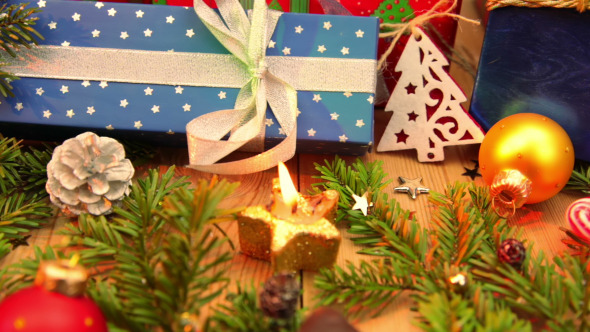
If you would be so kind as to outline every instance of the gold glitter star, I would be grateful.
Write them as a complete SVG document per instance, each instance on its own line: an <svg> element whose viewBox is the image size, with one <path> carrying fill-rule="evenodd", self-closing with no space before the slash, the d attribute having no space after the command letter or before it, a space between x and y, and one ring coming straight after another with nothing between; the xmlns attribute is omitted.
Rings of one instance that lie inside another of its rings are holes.
<svg viewBox="0 0 590 332"><path fill-rule="evenodd" d="M394 188L394 192L405 192L409 194L412 199L416 199L418 194L428 193L430 189L423 187L421 183L423 177L419 177L414 179L410 179L400 176L399 179L401 186Z"/></svg>

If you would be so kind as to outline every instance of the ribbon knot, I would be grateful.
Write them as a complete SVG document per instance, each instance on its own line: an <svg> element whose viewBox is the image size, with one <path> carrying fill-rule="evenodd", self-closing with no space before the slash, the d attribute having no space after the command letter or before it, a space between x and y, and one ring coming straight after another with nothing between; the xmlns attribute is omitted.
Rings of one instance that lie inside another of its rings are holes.
<svg viewBox="0 0 590 332"><path fill-rule="evenodd" d="M264 58L258 61L258 66L250 70L251 74L251 77L256 77L254 78L262 79L268 70L268 66Z"/></svg>

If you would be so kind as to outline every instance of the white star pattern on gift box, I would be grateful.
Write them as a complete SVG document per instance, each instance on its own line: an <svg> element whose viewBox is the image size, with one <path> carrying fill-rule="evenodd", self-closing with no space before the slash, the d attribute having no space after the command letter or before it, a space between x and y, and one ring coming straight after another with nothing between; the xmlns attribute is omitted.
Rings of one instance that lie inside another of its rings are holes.
<svg viewBox="0 0 590 332"><path fill-rule="evenodd" d="M155 121L167 133L182 132L184 126L177 127L161 121L169 121L180 113L192 118L202 114L201 101L205 99L212 109L219 110L233 107L238 88L213 87L207 94L195 95L193 86L179 82L168 86L150 82L139 84L121 83L108 78L90 79L74 81L62 80L58 86L42 84L28 88L41 99L62 98L81 98L76 96L91 96L100 92L100 98L113 98L111 107L89 98L84 105L70 103L61 109L49 105L36 112L42 114L45 122L50 122L65 118L72 127L84 118L99 124L98 128L112 130L127 130L131 129L157 131L154 127ZM187 41L198 44L203 37L211 34L199 25L187 24L184 16L177 11L156 11L149 8L111 4L97 2L90 5L91 11L74 6L68 11L39 23L49 33L61 33L59 41L51 45L74 46L87 46L87 43L80 43L79 35L70 33L76 30L98 45L93 47L143 49L133 43L160 43L175 38L177 45L167 44L154 51L167 51L188 52L180 43ZM310 137L313 141L340 142L359 142L359 133L372 130L372 121L361 114L342 110L343 105L355 109L361 104L373 104L373 95L363 92L343 91L298 91L299 105L305 113L303 117L298 109L298 135L303 138ZM343 24L338 18L320 17L311 21L294 17L281 27L283 36L275 35L268 41L268 55L289 57L358 58L358 44L370 30L366 25ZM270 137L282 137L286 134L270 110L263 121ZM14 111L25 112L33 106L18 100L10 103ZM41 0L37 3L41 7L53 7L53 2ZM131 93L124 85L134 85L137 92ZM174 102L168 103L170 98L176 98ZM118 113L127 120L119 119ZM120 112L113 115L112 110ZM193 8L187 7L187 13Z"/></svg>

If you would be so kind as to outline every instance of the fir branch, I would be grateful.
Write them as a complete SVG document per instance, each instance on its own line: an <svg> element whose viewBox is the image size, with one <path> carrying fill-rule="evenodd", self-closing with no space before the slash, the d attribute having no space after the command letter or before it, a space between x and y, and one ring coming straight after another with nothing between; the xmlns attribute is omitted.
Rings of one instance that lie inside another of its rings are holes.
<svg viewBox="0 0 590 332"><path fill-rule="evenodd" d="M0 194L0 233L4 233L7 239L16 238L20 238L32 228L38 228L47 222L46 218L52 216L52 208L48 206L45 202L33 202L27 201L25 193L9 193L5 194Z"/></svg>
<svg viewBox="0 0 590 332"><path fill-rule="evenodd" d="M16 140L15 138L0 138L0 192L5 193L12 191L12 187L17 186L21 180L19 172L19 159L21 155L21 142Z"/></svg>
<svg viewBox="0 0 590 332"><path fill-rule="evenodd" d="M42 35L37 31L33 27L38 19L32 15L41 11L37 8L26 8L27 4L12 4L14 5L3 4L0 8L0 47L11 56L15 58L19 47L24 46L29 49L32 44L37 44L39 40L43 39ZM10 82L19 78L13 75L0 69L0 92L5 97L10 96L14 96Z"/></svg>
<svg viewBox="0 0 590 332"><path fill-rule="evenodd" d="M215 332L219 331L228 332L249 332L253 331L260 332L283 332L296 331L302 323L305 310L298 310L292 320L289 322L288 327L284 327L285 322L264 315L259 305L259 300L254 285L244 290L238 283L236 292L228 293L225 298L227 304L219 304L214 310L213 314L207 318L203 331L206 332Z"/></svg>
<svg viewBox="0 0 590 332"><path fill-rule="evenodd" d="M590 194L590 164L584 162L578 161L576 167L573 171L569 180L565 188L567 190L578 190L586 194Z"/></svg>

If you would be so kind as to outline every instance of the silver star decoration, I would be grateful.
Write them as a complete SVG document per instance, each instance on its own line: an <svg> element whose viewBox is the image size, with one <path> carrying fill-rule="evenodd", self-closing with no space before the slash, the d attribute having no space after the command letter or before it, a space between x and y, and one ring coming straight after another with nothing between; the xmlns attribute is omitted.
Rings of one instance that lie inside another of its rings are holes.
<svg viewBox="0 0 590 332"><path fill-rule="evenodd" d="M191 111L191 105L187 104L183 105L183 108L184 112L188 112Z"/></svg>
<svg viewBox="0 0 590 332"><path fill-rule="evenodd" d="M128 103L127 99L122 99L124 100L120 100L120 107L126 108L127 107L129 103Z"/></svg>
<svg viewBox="0 0 590 332"><path fill-rule="evenodd" d="M364 119L359 119L356 121L356 125L354 125L360 128L364 126L365 124L363 120Z"/></svg>
<svg viewBox="0 0 590 332"><path fill-rule="evenodd" d="M147 37L151 37L153 32L153 31L148 28L149 29L144 30L143 33L144 31L144 36Z"/></svg>
<svg viewBox="0 0 590 332"><path fill-rule="evenodd" d="M338 119L340 115L338 113L334 112L330 114L331 118L331 120L338 120Z"/></svg>
<svg viewBox="0 0 590 332"><path fill-rule="evenodd" d="M175 87L175 93L178 94L182 94L184 89L184 88L180 86L176 86L178 87Z"/></svg>
<svg viewBox="0 0 590 332"><path fill-rule="evenodd" d="M303 29L301 25L300 25L296 27L295 28L295 33L300 34L301 34L304 29Z"/></svg>
<svg viewBox="0 0 590 332"><path fill-rule="evenodd" d="M68 93L69 91L69 87L64 85L63 84L60 90L62 93L63 94Z"/></svg>
<svg viewBox="0 0 590 332"><path fill-rule="evenodd" d="M368 200L368 192L366 192L361 196L357 196L359 195L353 194L352 196L355 201L355 203L353 207L352 206L352 210L359 210L364 214L362 215L367 216L367 212L369 207L373 206L373 202L369 203Z"/></svg>
<svg viewBox="0 0 590 332"><path fill-rule="evenodd" d="M323 23L323 28L327 30L331 30L330 29L332 26L330 22L331 21L327 21Z"/></svg>
<svg viewBox="0 0 590 332"><path fill-rule="evenodd" d="M188 29L187 28L186 33L185 35L190 38L191 38L195 35L194 30L195 29Z"/></svg>
<svg viewBox="0 0 590 332"><path fill-rule="evenodd" d="M321 53L325 52L328 49L324 46L326 45L319 45L317 51Z"/></svg>
<svg viewBox="0 0 590 332"><path fill-rule="evenodd" d="M97 2L95 5L96 8L100 9L105 6L104 5L102 2Z"/></svg>
<svg viewBox="0 0 590 332"><path fill-rule="evenodd" d="M139 129L144 125L140 122L142 121L135 121L134 123L134 127L138 129Z"/></svg>
<svg viewBox="0 0 590 332"><path fill-rule="evenodd" d="M146 96L148 95L152 95L154 90L148 86L145 90L144 88L144 91Z"/></svg>
<svg viewBox="0 0 590 332"><path fill-rule="evenodd" d="M349 48L345 47L343 47L340 52L344 55L348 55L349 53Z"/></svg>
<svg viewBox="0 0 590 332"><path fill-rule="evenodd" d="M344 92L343 95L347 97L348 98L349 98L353 95L352 92L348 91Z"/></svg>
<svg viewBox="0 0 590 332"><path fill-rule="evenodd" d="M113 8L112 8L108 10L108 16L112 16L114 17L116 15L117 11Z"/></svg>
<svg viewBox="0 0 590 332"><path fill-rule="evenodd" d="M124 32L121 32L120 38L125 40L126 39L130 36L129 35L126 31L122 31Z"/></svg>
<svg viewBox="0 0 590 332"><path fill-rule="evenodd" d="M313 136L311 137L316 136L314 135L318 132L312 128L308 130L307 129L308 136Z"/></svg>
<svg viewBox="0 0 590 332"><path fill-rule="evenodd" d="M110 124L105 127L107 130L114 130L114 128L112 124Z"/></svg>
<svg viewBox="0 0 590 332"><path fill-rule="evenodd" d="M86 113L90 115L92 115L97 111L94 108L94 106L89 106L91 107L87 107L87 109Z"/></svg>
<svg viewBox="0 0 590 332"><path fill-rule="evenodd" d="M174 17L170 15L171 16L166 17L166 23L172 24L173 23L175 19Z"/></svg>
<svg viewBox="0 0 590 332"><path fill-rule="evenodd" d="M291 48L285 47L284 48L282 51L283 54L286 55L290 55L291 53Z"/></svg>
<svg viewBox="0 0 590 332"><path fill-rule="evenodd" d="M69 109L68 111L67 109L66 116L69 117L70 119L73 118L75 115L75 113L73 109Z"/></svg>
<svg viewBox="0 0 590 332"><path fill-rule="evenodd" d="M108 82L104 81L101 81L99 84L99 85L102 89L106 89L104 88L108 87Z"/></svg>
<svg viewBox="0 0 590 332"><path fill-rule="evenodd" d="M322 99L320 94L314 94L313 98L313 102L314 100L316 103L320 103L318 102L322 100Z"/></svg>
<svg viewBox="0 0 590 332"><path fill-rule="evenodd" d="M344 134L339 136L339 141L342 142L346 142L348 139L348 137Z"/></svg>
<svg viewBox="0 0 590 332"><path fill-rule="evenodd" d="M226 97L226 92L224 91L220 91L218 95L219 99L225 99Z"/></svg>
<svg viewBox="0 0 590 332"><path fill-rule="evenodd" d="M155 113L159 113L160 111L160 106L158 105L153 105L153 108L152 106L151 110L155 115Z"/></svg>
<svg viewBox="0 0 590 332"><path fill-rule="evenodd" d="M137 18L142 18L144 14L145 13L141 10L139 10L135 12Z"/></svg>
<svg viewBox="0 0 590 332"><path fill-rule="evenodd" d="M57 27L57 22L53 21L49 23L48 26L51 29L56 29Z"/></svg>
<svg viewBox="0 0 590 332"><path fill-rule="evenodd" d="M82 86L87 87L91 85L91 84L88 80L84 80L81 84Z"/></svg>
<svg viewBox="0 0 590 332"><path fill-rule="evenodd" d="M399 176L400 186L393 189L396 192L404 192L408 194L412 199L416 199L418 195L424 193L428 193L430 189L423 187L421 183L422 181L422 176L414 179L410 179Z"/></svg>
<svg viewBox="0 0 590 332"><path fill-rule="evenodd" d="M271 39L268 45L268 48L275 48L276 42L272 40Z"/></svg>
<svg viewBox="0 0 590 332"><path fill-rule="evenodd" d="M20 102L18 103L16 103L15 108L16 110L21 111L24 107L22 103Z"/></svg>
<svg viewBox="0 0 590 332"><path fill-rule="evenodd" d="M80 14L76 12L72 17L73 21L79 21L81 17L81 15Z"/></svg>
<svg viewBox="0 0 590 332"><path fill-rule="evenodd" d="M363 38L364 36L364 31L363 31L359 29L359 31L358 29L355 33L358 39L359 38Z"/></svg>
<svg viewBox="0 0 590 332"><path fill-rule="evenodd" d="M48 120L51 116L53 114L49 111L51 110L46 110L44 111L43 112L43 117L47 118Z"/></svg>
<svg viewBox="0 0 590 332"><path fill-rule="evenodd" d="M92 33L92 37L94 38L98 38L99 37L101 32L99 30L95 29L90 33Z"/></svg>

